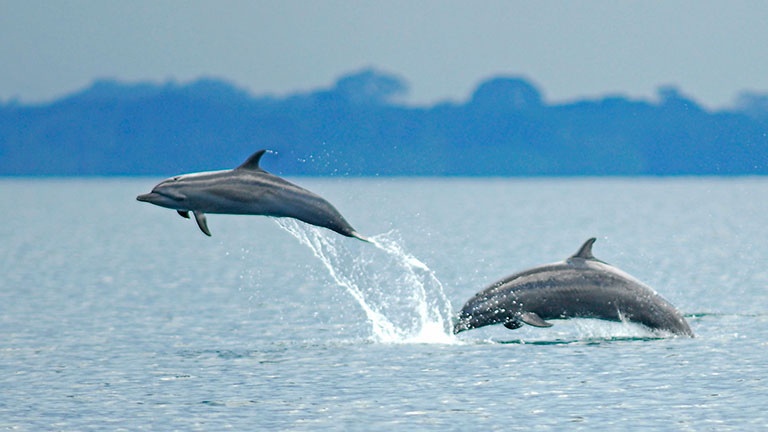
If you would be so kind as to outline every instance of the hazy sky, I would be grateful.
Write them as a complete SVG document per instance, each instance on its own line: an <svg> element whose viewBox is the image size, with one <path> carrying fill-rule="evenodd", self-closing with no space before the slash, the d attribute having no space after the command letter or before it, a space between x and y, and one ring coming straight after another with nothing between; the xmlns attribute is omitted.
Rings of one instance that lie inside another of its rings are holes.
<svg viewBox="0 0 768 432"><path fill-rule="evenodd" d="M127 81L148 80L162 82L172 78L183 83L203 76L225 78L255 94L278 94L331 85L339 75L369 66L400 75L410 83L410 102L422 104L446 99L465 100L480 80L497 75L521 75L535 81L549 101L561 101L619 93L634 97L653 98L659 85L673 84L709 107L727 106L740 90L768 91L768 2L762 1L415 1L157 1L110 1L0 0L0 100L16 98L23 102L44 101L81 89L97 78L112 77Z"/></svg>

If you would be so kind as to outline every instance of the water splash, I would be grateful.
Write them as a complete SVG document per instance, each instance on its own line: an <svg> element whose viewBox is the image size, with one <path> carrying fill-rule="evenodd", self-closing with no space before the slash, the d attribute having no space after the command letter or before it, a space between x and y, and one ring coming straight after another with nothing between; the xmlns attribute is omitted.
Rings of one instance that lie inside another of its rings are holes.
<svg viewBox="0 0 768 432"><path fill-rule="evenodd" d="M375 236L370 239L375 246L391 256L400 267L402 271L405 286L410 287L414 291L412 297L418 313L418 332L410 337L407 341L414 342L427 342L437 340L444 343L455 342L457 338L453 335L451 320L453 312L450 302L445 294L443 285L429 267L414 256L404 251L399 241L393 239L394 231Z"/></svg>
<svg viewBox="0 0 768 432"><path fill-rule="evenodd" d="M618 322L587 318L574 318L562 320L553 320L554 326L545 330L529 326L525 326L508 333L502 333L502 338L488 337L485 341L490 343L513 344L552 345L567 344L583 344L592 345L609 342L632 341L640 340L645 341L675 338L675 335L664 331L651 329L640 324L631 322L626 320ZM483 334L482 330L477 333ZM485 332L494 331L490 329Z"/></svg>
<svg viewBox="0 0 768 432"><path fill-rule="evenodd" d="M436 274L425 264L404 250L394 231L374 236L370 240L375 249L361 243L360 250L353 251L346 245L348 241L322 229L304 224L291 219L275 219L279 226L309 248L325 267L334 282L346 290L362 309L371 325L374 340L387 343L458 343L451 330L452 307Z"/></svg>

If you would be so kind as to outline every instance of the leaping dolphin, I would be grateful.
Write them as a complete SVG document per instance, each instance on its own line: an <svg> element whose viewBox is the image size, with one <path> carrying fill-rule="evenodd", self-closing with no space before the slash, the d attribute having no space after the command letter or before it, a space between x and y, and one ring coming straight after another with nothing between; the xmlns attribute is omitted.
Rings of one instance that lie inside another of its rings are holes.
<svg viewBox="0 0 768 432"><path fill-rule="evenodd" d="M642 324L652 329L665 330L675 334L694 337L693 333L681 312L655 291L628 274L594 257L592 253L592 246L596 239L591 237L582 246L577 253L564 261L534 268L512 275L493 284L477 294L464 305L454 326L454 333L499 323L510 329L516 329L525 324L538 327L549 327L553 325L545 320L575 318L594 318L615 321L626 320Z"/></svg>
<svg viewBox="0 0 768 432"><path fill-rule="evenodd" d="M156 185L150 193L137 196L137 200L176 210L183 218L189 218L189 212L193 213L197 224L204 234L211 236L204 213L255 215L294 218L310 224L326 228L348 237L352 237L365 241L370 241L358 233L330 203L321 197L309 191L261 169L258 163L266 150L260 150L235 169L179 175L165 180Z"/></svg>

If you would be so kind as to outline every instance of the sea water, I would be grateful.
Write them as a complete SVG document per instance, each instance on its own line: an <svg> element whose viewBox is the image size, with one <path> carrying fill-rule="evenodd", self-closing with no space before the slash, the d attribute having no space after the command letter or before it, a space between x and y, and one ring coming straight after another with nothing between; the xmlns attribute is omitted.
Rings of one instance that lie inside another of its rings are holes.
<svg viewBox="0 0 768 432"><path fill-rule="evenodd" d="M172 211L134 201L152 187L157 179L134 179L3 179L0 187L0 429L17 430L543 430L567 429L760 430L768 427L768 261L768 180L763 178L519 179L292 179L330 200L358 231L371 238L370 244L291 220L249 216L208 215L212 239ZM451 318L466 300L491 283L516 271L568 257L590 236L596 236L595 255L646 282L683 311L697 336L693 339L657 334L637 325L589 320L555 321L554 327L511 330L495 325L452 335Z"/></svg>

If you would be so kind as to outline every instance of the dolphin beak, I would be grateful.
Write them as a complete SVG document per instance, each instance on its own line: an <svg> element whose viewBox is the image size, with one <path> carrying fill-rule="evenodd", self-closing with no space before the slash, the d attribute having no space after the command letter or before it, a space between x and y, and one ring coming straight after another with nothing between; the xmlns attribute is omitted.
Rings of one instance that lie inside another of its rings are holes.
<svg viewBox="0 0 768 432"><path fill-rule="evenodd" d="M143 202L147 202L151 203L155 201L159 198L159 194L153 192L151 193L144 194L137 196L136 200Z"/></svg>
<svg viewBox="0 0 768 432"><path fill-rule="evenodd" d="M469 323L469 322L463 319L459 318L459 319L455 320L453 328L453 334L457 334L463 331L468 330L472 328Z"/></svg>

